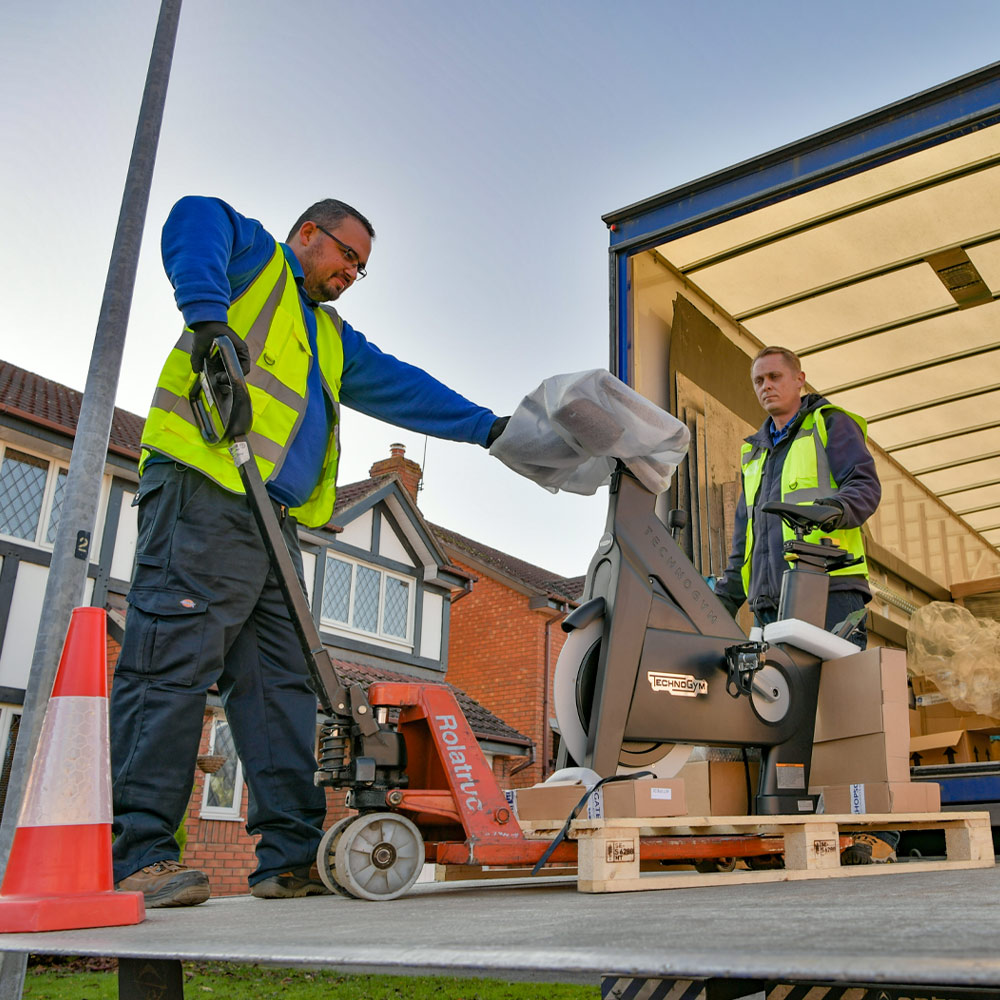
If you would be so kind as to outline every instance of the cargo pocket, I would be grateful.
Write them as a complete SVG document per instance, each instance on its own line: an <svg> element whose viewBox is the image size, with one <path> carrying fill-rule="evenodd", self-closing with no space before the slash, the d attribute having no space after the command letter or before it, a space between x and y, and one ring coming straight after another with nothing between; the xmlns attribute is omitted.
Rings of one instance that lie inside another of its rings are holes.
<svg viewBox="0 0 1000 1000"><path fill-rule="evenodd" d="M137 553L144 553L148 547L151 539L154 535L154 526L156 522L156 511L159 501L163 495L164 481L151 474L142 477L137 491L130 505L137 508L137 536L136 549Z"/></svg>
<svg viewBox="0 0 1000 1000"><path fill-rule="evenodd" d="M198 675L208 617L208 601L199 594L184 591L142 588L133 588L126 598L130 606L120 669L189 687Z"/></svg>

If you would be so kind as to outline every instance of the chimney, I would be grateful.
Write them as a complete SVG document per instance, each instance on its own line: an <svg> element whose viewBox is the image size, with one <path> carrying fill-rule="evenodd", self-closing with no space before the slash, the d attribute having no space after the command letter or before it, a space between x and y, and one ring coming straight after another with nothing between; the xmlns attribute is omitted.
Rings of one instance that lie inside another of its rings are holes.
<svg viewBox="0 0 1000 1000"><path fill-rule="evenodd" d="M390 457L377 462L371 466L369 474L372 478L395 475L416 502L422 476L422 471L419 464L404 457L405 453L405 445L398 443L390 444Z"/></svg>

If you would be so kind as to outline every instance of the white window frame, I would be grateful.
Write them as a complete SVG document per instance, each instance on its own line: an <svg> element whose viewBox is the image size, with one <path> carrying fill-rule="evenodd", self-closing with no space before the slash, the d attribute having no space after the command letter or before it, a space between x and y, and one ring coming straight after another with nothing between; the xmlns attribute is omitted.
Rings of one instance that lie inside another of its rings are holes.
<svg viewBox="0 0 1000 1000"><path fill-rule="evenodd" d="M334 559L351 567L350 596L346 622L326 617L322 614L324 593L319 594L321 623L329 628L361 636L376 638L384 643L390 643L411 649L415 646L414 633L416 578L390 570L384 567L354 559L334 550L327 549L324 558L324 588L330 560ZM359 567L379 573L379 618L377 631L372 632L358 627L352 624L355 606L357 572ZM386 579L397 579L407 585L407 602L405 636L400 636L384 632Z"/></svg>
<svg viewBox="0 0 1000 1000"><path fill-rule="evenodd" d="M242 819L241 810L244 786L242 763L236 754L236 768L234 778L234 797L233 804L227 807L207 805L210 786L211 774L206 774L203 785L200 813L200 819L231 821L238 821ZM224 716L216 716L212 719L208 753L215 753L216 738L218 724L230 725Z"/></svg>
<svg viewBox="0 0 1000 1000"><path fill-rule="evenodd" d="M53 543L47 541L47 537L55 492L60 470L68 473L68 463L58 461L35 451L5 442L0 442L0 467L1 469L9 450L35 458L47 464L46 482L43 491L38 525L33 539L27 539L0 531L0 537L22 544L36 545L48 549L53 548Z"/></svg>

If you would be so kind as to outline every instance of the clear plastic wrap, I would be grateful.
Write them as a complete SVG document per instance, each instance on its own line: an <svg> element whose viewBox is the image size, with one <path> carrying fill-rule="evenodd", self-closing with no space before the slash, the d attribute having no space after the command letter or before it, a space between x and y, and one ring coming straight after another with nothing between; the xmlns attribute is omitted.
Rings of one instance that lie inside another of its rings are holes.
<svg viewBox="0 0 1000 1000"><path fill-rule="evenodd" d="M590 496L609 480L619 458L649 491L659 494L668 488L677 465L687 452L690 434L683 423L639 394L603 368L549 377L521 402L489 451L507 466L551 492L564 491Z"/></svg>
<svg viewBox="0 0 1000 1000"><path fill-rule="evenodd" d="M959 711L992 716L1000 715L1000 622L976 617L962 606L944 602L933 602L920 608L910 618L907 640L907 666L912 673L930 680Z"/></svg>

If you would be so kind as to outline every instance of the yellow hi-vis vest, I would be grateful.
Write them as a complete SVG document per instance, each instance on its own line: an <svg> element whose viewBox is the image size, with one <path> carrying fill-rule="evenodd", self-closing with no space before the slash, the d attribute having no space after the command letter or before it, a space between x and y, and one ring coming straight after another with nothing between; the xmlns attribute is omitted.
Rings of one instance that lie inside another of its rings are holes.
<svg viewBox="0 0 1000 1000"><path fill-rule="evenodd" d="M255 417L248 438L265 483L277 477L306 409L307 376L314 361L297 284L279 244L270 260L228 311L228 325L246 341L252 365L246 379ZM226 490L244 493L239 474L226 446L206 444L196 423L187 397L196 377L191 368L192 331L186 327L163 367L143 431L140 473L152 450L203 472ZM339 395L343 370L342 321L332 308L316 308L318 362L324 387L334 402L334 427L329 439L320 480L306 503L289 511L302 523L313 528L327 523L332 516L339 451Z"/></svg>
<svg viewBox="0 0 1000 1000"><path fill-rule="evenodd" d="M838 410L856 421L867 440L867 423L859 416L830 404L807 413L789 446L781 472L781 501L786 503L809 504L833 494L838 486L832 475L826 453L827 431L823 410ZM749 595L757 495L763 478L763 467L771 451L745 441L741 450L743 489L747 512L745 551L742 573L744 593ZM831 532L813 531L805 536L806 541L817 542L825 536L834 539L842 549L861 559L859 563L832 571L837 576L858 575L868 578L861 528L842 528ZM783 537L786 541L794 538L794 532L782 521Z"/></svg>

